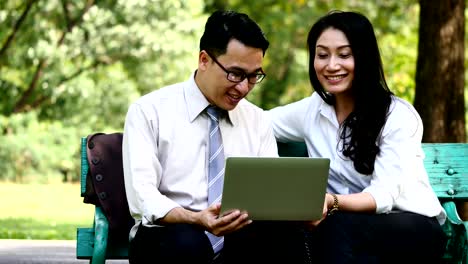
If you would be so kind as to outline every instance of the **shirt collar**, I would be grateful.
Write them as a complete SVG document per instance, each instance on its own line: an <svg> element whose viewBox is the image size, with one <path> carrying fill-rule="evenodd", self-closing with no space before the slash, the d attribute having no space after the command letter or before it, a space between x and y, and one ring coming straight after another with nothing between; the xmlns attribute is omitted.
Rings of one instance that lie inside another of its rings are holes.
<svg viewBox="0 0 468 264"><path fill-rule="evenodd" d="M184 87L184 95L185 101L188 111L189 118L190 122L193 122L210 104L201 91L197 85L195 81L195 77L196 71L194 71L190 77L186 82L186 84ZM233 111L228 111L228 115L224 115L227 117L227 121L233 125L236 125L238 120L237 107Z"/></svg>
<svg viewBox="0 0 468 264"><path fill-rule="evenodd" d="M321 100L321 104L319 107L319 111L321 115L328 119L331 123L337 125L335 126L339 127L339 124L337 123L335 110L333 105L330 105L325 102L326 101Z"/></svg>
<svg viewBox="0 0 468 264"><path fill-rule="evenodd" d="M238 120L239 118L238 107L240 106L236 106L233 110L229 111L227 111L228 115L227 114L228 118L227 119L232 126L236 126L239 122Z"/></svg>

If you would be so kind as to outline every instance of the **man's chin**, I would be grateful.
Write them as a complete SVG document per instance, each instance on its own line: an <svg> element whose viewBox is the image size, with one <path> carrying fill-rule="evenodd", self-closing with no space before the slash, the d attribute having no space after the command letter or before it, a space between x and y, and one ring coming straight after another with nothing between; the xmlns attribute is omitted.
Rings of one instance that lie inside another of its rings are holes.
<svg viewBox="0 0 468 264"><path fill-rule="evenodd" d="M239 104L240 100L243 100L241 99L235 99L228 97L225 103L222 108L228 111L232 110Z"/></svg>

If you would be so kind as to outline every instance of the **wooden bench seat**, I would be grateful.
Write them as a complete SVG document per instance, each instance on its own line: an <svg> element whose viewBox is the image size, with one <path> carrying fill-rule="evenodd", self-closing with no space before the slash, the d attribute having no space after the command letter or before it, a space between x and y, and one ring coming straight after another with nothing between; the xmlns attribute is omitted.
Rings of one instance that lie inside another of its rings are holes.
<svg viewBox="0 0 468 264"><path fill-rule="evenodd" d="M448 215L448 219L442 227L449 239L444 257L444 263L468 264L468 221L462 221L457 212L456 203L468 201L468 144L460 143L424 143L423 148L426 155L424 163L429 176L431 185ZM128 239L124 238L118 239L109 239L116 228L121 228L124 232L128 232L128 225L116 226L110 232L110 223L102 207L96 202L94 219L91 227L77 229L77 240L76 255L78 259L89 259L91 264L104 264L107 259L128 259ZM87 155L89 150L88 137L83 137L81 141L81 197L89 196L89 188L91 188L96 175L91 175ZM307 150L304 143L278 143L278 147L280 156L307 156ZM125 200L120 199L117 208L128 208ZM109 199L104 195L97 195L98 199ZM116 177L124 177L119 174L112 179L117 181ZM112 166L122 166L120 159L120 164L112 164Z"/></svg>

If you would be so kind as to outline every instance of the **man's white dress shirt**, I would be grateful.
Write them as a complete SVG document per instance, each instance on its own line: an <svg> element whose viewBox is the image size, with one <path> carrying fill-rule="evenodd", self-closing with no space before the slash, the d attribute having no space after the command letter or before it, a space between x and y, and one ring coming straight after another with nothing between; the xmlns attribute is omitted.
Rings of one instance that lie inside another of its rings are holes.
<svg viewBox="0 0 468 264"><path fill-rule="evenodd" d="M129 107L125 122L122 152L126 193L129 204L130 213L135 218L136 222L130 233L130 239L133 238L140 223L147 226L154 226L156 220L163 217L172 209L176 207L182 207L190 210L199 211L207 208L208 183L208 166L209 118L205 110L209 103L196 85L193 73L189 80L159 89L140 98ZM226 158L232 156L278 156L276 142L271 126L262 109L244 99L239 102L236 108L228 112L228 117L221 119L219 124Z"/></svg>
<svg viewBox="0 0 468 264"><path fill-rule="evenodd" d="M339 142L340 127L336 115L334 107L325 103L315 91L311 96L290 104L272 109L268 113L272 121L274 133L278 141L305 141L310 157L326 157L331 159L328 192L339 194L349 194L363 192L371 193L376 202L376 213L387 213L395 211L408 211L432 217L436 216L440 223L444 223L446 214L431 187L424 167L423 160L425 156L421 145L423 126L419 115L410 103L393 96L388 118L379 139L380 151L375 161L375 169L372 175L363 175L356 171L351 160L343 156Z"/></svg>

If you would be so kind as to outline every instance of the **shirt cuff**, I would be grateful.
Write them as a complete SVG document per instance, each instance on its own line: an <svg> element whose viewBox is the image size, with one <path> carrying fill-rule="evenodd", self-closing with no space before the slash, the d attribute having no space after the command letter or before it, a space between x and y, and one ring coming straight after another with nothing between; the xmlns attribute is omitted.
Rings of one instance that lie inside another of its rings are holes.
<svg viewBox="0 0 468 264"><path fill-rule="evenodd" d="M375 201L376 205L376 213L379 214L383 213L387 213L391 211L393 207L394 201L391 194L388 191L388 189L380 187L372 186L370 186L366 188L361 192L366 192L371 194Z"/></svg>

